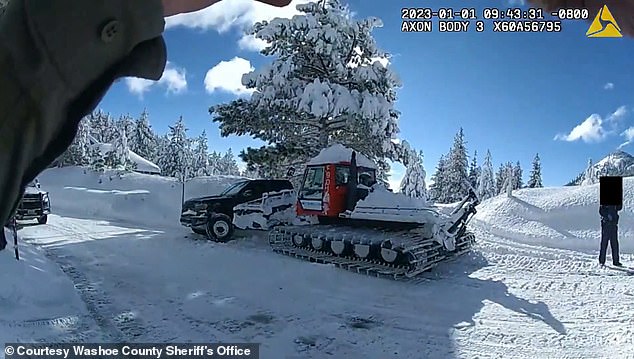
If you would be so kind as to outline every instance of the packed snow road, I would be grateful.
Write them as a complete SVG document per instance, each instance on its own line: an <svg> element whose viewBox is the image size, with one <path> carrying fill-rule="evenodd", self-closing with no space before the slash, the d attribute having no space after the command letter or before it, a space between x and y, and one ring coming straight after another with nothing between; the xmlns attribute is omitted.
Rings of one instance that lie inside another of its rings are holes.
<svg viewBox="0 0 634 359"><path fill-rule="evenodd" d="M82 340L151 342L236 341L261 342L262 358L634 358L634 277L625 272L598 268L594 254L535 246L492 235L477 225L475 229L479 242L474 253L439 267L424 276L426 280L413 284L366 277L327 266L304 262L269 252L263 236L245 237L225 245L196 239L182 228L153 229L101 221L53 216L49 218L49 225L27 227L19 232L25 240L45 248L49 258L58 263L73 282L87 309L88 315L77 313L73 326L87 328ZM623 263L633 263L634 257L624 256Z"/></svg>

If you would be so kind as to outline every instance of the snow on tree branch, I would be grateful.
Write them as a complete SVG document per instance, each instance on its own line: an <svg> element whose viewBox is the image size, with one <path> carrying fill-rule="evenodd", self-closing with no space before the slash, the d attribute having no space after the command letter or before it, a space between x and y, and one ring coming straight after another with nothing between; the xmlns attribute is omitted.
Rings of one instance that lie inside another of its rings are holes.
<svg viewBox="0 0 634 359"><path fill-rule="evenodd" d="M272 156L264 161L284 166L297 161L304 161L335 142L348 146L383 164L382 169L387 167L386 158L395 161L405 160L399 144L393 141L399 133L397 121L400 114L394 107L399 80L394 72L377 60L390 57L378 48L371 33L374 28L382 25L380 20L375 18L356 20L339 0L327 0L296 6L301 13L290 19L279 18L254 24L251 34L268 44L261 54L274 57L271 63L244 75L242 81L244 86L254 92L249 100L240 99L210 108L214 123L219 123L222 135L249 135L264 141L274 148L284 144L284 151L267 151L263 148L244 152L241 157L251 166L256 165L256 158ZM295 151L304 147L307 151Z"/></svg>

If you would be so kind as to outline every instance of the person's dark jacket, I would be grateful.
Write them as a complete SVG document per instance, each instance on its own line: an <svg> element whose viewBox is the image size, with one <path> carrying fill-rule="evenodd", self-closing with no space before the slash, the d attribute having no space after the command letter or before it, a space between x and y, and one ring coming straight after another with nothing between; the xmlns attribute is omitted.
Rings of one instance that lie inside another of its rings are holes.
<svg viewBox="0 0 634 359"><path fill-rule="evenodd" d="M0 18L0 223L6 223L17 206L27 184L68 148L76 134L79 122L83 117L95 109L115 79L130 76L156 80L160 79L166 65L166 47L161 35L164 29L162 0L11 0Z"/></svg>
<svg viewBox="0 0 634 359"><path fill-rule="evenodd" d="M614 224L614 225L618 224L619 216L617 212L623 208L620 206L600 206L599 211L601 218L602 224Z"/></svg>

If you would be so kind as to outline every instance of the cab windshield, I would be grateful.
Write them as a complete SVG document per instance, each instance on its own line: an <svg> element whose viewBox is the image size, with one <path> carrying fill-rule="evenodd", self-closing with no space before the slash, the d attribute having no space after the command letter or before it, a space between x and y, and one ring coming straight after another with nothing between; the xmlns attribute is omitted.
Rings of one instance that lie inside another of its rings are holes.
<svg viewBox="0 0 634 359"><path fill-rule="evenodd" d="M241 191L240 190L244 188L248 182L249 181L242 181L234 184L230 186L221 193L222 196L232 196L237 194Z"/></svg>

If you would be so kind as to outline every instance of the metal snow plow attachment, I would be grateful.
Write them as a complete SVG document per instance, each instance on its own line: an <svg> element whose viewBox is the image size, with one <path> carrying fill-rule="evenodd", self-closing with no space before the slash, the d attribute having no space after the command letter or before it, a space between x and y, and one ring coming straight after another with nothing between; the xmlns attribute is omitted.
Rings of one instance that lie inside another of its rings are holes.
<svg viewBox="0 0 634 359"><path fill-rule="evenodd" d="M475 236L467 230L467 224L475 213L479 202L472 190L449 214L443 214L431 208L393 208L364 206L361 200L353 210L342 212L336 222L329 220L331 224L277 227L269 235L269 243L275 252L313 262L331 264L344 269L372 276L399 280L412 278L432 268L442 262L453 258L470 250L475 242Z"/></svg>

